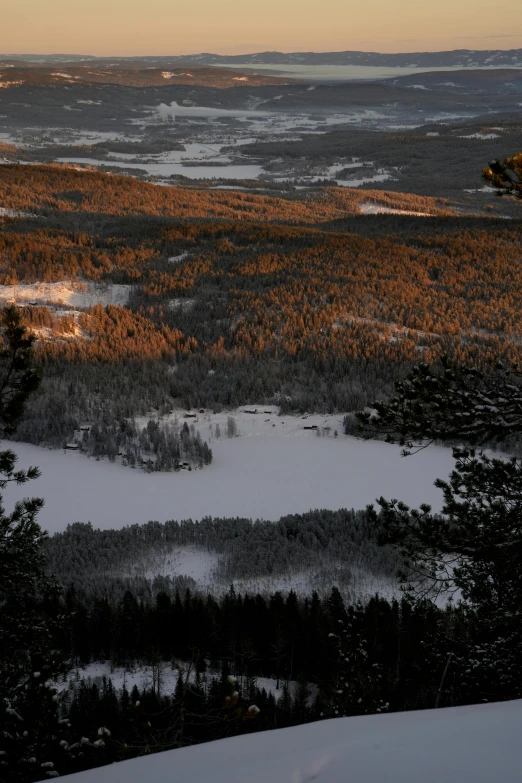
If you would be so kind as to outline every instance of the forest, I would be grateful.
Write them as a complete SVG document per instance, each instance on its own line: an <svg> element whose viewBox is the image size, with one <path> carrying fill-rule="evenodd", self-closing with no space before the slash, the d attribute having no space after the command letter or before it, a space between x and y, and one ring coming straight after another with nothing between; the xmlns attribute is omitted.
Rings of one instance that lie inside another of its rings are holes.
<svg viewBox="0 0 522 783"><path fill-rule="evenodd" d="M176 568L168 565L172 555L188 550L216 556L211 576L214 592L227 591L232 583L261 579L269 591L272 580L287 578L289 587L302 594L304 589L295 586L306 575L305 585L312 583L322 596L335 582L344 597L353 601L367 596L361 588L362 573L374 578L374 584L388 584L388 592L396 592L396 572L400 562L392 547L378 547L375 534L367 520L365 512L316 510L303 515L297 514L281 518L278 522L235 518L213 518L127 526L119 530L98 530L87 524L74 523L65 532L53 535L44 544L48 570L58 576L63 584L82 594L119 600L128 588L143 602L152 604L160 591L174 597L176 590L202 590L192 577L176 575Z"/></svg>
<svg viewBox="0 0 522 783"><path fill-rule="evenodd" d="M194 408L231 409L243 404L278 404L283 412L351 412L390 394L399 370L446 354L456 360L488 367L494 360L519 361L522 335L517 311L522 282L519 265L512 263L520 251L521 221L458 216L435 200L380 192L379 202L431 212L433 217L354 214L358 202L377 198L376 192L326 189L320 195L279 199L228 191L202 191L160 187L123 177L52 167L4 165L0 171L0 195L7 208L36 210L37 218L2 219L0 235L0 282L6 286L67 281L80 286L129 286L127 305L99 304L80 310L39 300L24 307L24 323L38 334L38 358L44 370L44 384L31 402L16 438L57 447L73 439L84 421L97 426L98 445L80 443L89 454L117 454L123 442L114 436L136 417Z"/></svg>
<svg viewBox="0 0 522 783"><path fill-rule="evenodd" d="M522 466L517 457L498 459L473 447L493 442L505 449L520 442L522 399L520 300L520 221L465 217L433 204L433 217L358 215L355 206L369 194L344 195L333 189L320 197L279 199L225 193L159 189L150 184L52 167L0 167L6 209L31 209L37 214L1 218L0 267L6 302L24 293L23 306L0 311L0 435L59 447L71 439L86 452L155 470L202 467L212 461L211 451L188 421L167 420L166 414L199 407L229 410L240 404L271 403L288 412L322 411L356 413L345 422L413 450L437 439L453 446L454 469L448 479L435 479L445 498L440 514L381 497L364 511L312 511L273 523L252 519L212 519L157 522L104 531L79 523L49 539L36 520L44 501L25 498L9 512L0 507L0 697L1 765L21 783L62 774L170 748L324 718L508 700L521 697L520 581ZM214 563L207 590L171 563L188 548ZM150 680L128 687L86 675L90 664L150 672ZM14 451L0 452L0 488L38 478L39 468L18 468ZM49 300L42 283L60 283L72 296L99 297L85 306ZM110 301L115 286L127 286L125 304ZM375 579L375 591L361 591L363 574ZM248 580L264 580L264 589L249 588ZM275 587L284 575L288 590Z"/></svg>
<svg viewBox="0 0 522 783"><path fill-rule="evenodd" d="M80 667L92 660L110 660L112 666L127 666L130 673L140 666L149 672L149 684L115 687L109 677L92 679L73 674L61 695L61 713L82 736L96 740L86 741L85 754L74 762L63 760L61 769L78 770L138 755L249 732L289 726L329 717L466 704L509 697L496 676L485 678L480 660L470 662L470 652L481 644L481 629L462 608L437 609L430 601L415 604L406 598L390 602L376 596L364 605L346 605L335 587L323 600L315 593L303 599L290 592L286 597L278 593L269 596L236 594L232 588L223 598L193 595L188 589L172 597L159 592L153 604L142 604L130 590L118 602L89 598L69 589L65 601L72 620L67 644L73 665ZM441 676L450 653L452 664L445 679L442 699L439 693ZM165 687L170 667L178 671L175 689ZM263 685L267 677L280 689L277 700Z"/></svg>
<svg viewBox="0 0 522 783"><path fill-rule="evenodd" d="M382 184L383 190L406 194L417 194L418 198L436 196L474 205L480 209L480 200L466 192L468 188L472 193L478 188L476 174L484 167L484 161L506 157L522 147L522 127L515 114L507 111L492 118L485 110L479 118L452 123L450 118L408 129L402 128L384 131L370 131L361 129L335 130L320 136L309 134L297 142L274 140L252 144L244 150L255 159L266 161L282 159L286 165L314 163L321 159L332 160L348 154L363 160L371 160L376 168L383 167L393 173L393 177ZM501 207L515 218L517 210L504 203Z"/></svg>

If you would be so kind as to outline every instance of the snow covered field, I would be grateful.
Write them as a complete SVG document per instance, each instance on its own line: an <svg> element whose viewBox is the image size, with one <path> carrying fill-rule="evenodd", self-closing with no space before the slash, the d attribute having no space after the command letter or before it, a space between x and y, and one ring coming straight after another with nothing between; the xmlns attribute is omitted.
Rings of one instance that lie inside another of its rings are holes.
<svg viewBox="0 0 522 783"><path fill-rule="evenodd" d="M14 210L8 209L0 206L0 217L36 217L36 215L24 211Z"/></svg>
<svg viewBox="0 0 522 783"><path fill-rule="evenodd" d="M522 720L522 700L509 702L413 712L334 719L283 729L251 734L139 758L64 777L72 783L219 783L389 783L519 783L521 779L520 725Z"/></svg>
<svg viewBox="0 0 522 783"><path fill-rule="evenodd" d="M275 415L274 409L262 407L259 414L235 413L239 436L227 438L227 420L230 413L205 414L192 421L212 448L214 458L212 464L204 469L174 473L149 473L101 460L89 459L80 453L53 451L22 443L11 444L19 457L20 467L39 465L43 476L25 487L9 487L3 490L8 509L16 499L27 496L42 496L46 502L38 518L43 527L51 532L60 531L73 521L91 522L96 527L107 529L137 523L218 516L276 519L285 514L302 513L314 509L363 508L378 497L399 498L412 505L429 502L437 509L441 506L441 493L432 484L436 477L447 477L453 465L450 449L432 447L408 458L401 458L399 447L379 442L366 442L342 435L342 417L313 415L307 418ZM322 436L317 435L318 430L304 430L305 426L317 426ZM215 437L217 424L222 436Z"/></svg>
<svg viewBox="0 0 522 783"><path fill-rule="evenodd" d="M99 303L103 305L112 304L125 305L129 298L131 286L114 284L99 284L91 282L76 283L68 281L63 282L23 284L0 286L0 304L10 303L23 304L34 302L40 305L50 304L63 305L85 309Z"/></svg>
<svg viewBox="0 0 522 783"><path fill-rule="evenodd" d="M110 661L95 661L82 667L71 670L62 681L55 684L59 691L65 690L70 682L75 683L84 678L98 684L105 678L112 681L113 687L117 690L121 690L125 687L130 692L135 685L139 688L150 688L153 681L153 672L151 667L147 665L137 665L131 668L112 665ZM163 662L161 669L161 693L170 694L174 692L180 670L185 677L188 665L178 662L176 666ZM277 701L283 694L283 680L279 681L281 686L277 689L277 679L256 676L255 681L258 688L274 695ZM200 681L204 682L221 677L221 672L204 672ZM285 681L292 696L296 693L300 685L296 680ZM189 682L195 681L195 671L191 671L189 675ZM312 684L309 686L311 692L316 691L316 686Z"/></svg>
<svg viewBox="0 0 522 783"><path fill-rule="evenodd" d="M430 217L429 213L418 212L387 207L370 202L359 205L359 211L363 214L397 214Z"/></svg>

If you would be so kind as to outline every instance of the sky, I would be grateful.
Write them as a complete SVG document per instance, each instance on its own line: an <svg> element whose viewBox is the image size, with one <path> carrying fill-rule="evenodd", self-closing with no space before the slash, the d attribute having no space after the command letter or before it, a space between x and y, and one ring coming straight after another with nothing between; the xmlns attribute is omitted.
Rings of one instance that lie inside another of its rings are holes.
<svg viewBox="0 0 522 783"><path fill-rule="evenodd" d="M1 0L0 53L68 53L102 55L174 55L205 52L236 54L270 50L286 51L330 51L353 50L389 52L427 51L459 49L506 49L522 47L522 0L395 0L281 0L128 0Z"/></svg>

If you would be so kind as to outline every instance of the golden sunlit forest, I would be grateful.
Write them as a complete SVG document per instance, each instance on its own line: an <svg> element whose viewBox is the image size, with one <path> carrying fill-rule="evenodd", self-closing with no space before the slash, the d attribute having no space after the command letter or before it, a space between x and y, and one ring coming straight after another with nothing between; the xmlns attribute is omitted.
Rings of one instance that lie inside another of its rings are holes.
<svg viewBox="0 0 522 783"><path fill-rule="evenodd" d="M0 172L0 194L7 208L14 211L22 205L36 216L4 218L0 240L0 282L7 286L41 283L126 288L128 302L99 304L77 311L70 305L48 307L39 299L24 308L24 321L39 336L37 354L46 367L44 388L32 404L39 416L50 407L61 411L52 424L57 436L39 424L37 442L62 440L89 412L87 388L103 389L104 406L124 407L127 414L145 413L147 409L200 405L217 408L255 402L276 402L284 410L345 412L360 408L376 397L389 395L398 373L422 358L432 362L443 354L486 367L499 358L515 362L522 356L518 306L522 289L522 267L514 261L519 257L522 221L458 216L434 200L394 194L328 189L316 197L274 198L218 190L204 191L160 187L128 178L59 167L3 166ZM356 214L356 206L370 199L396 206L421 209L432 217ZM124 385L132 376L132 394L117 402L118 385L109 380L115 373ZM34 428L29 417L20 432L30 439ZM46 388L53 391L53 406L45 406Z"/></svg>

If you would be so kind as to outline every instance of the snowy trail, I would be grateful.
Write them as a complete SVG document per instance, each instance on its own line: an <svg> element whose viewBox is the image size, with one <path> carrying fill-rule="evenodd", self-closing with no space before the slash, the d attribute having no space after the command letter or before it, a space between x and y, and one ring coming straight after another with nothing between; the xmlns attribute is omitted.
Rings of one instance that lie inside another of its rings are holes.
<svg viewBox="0 0 522 783"><path fill-rule="evenodd" d="M441 493L432 485L436 477L447 477L453 465L450 449L431 447L410 458L400 458L400 447L378 442L365 442L345 436L326 438L302 431L277 435L260 434L210 442L214 457L213 463L202 470L149 474L103 460L97 461L73 452L53 451L22 443L8 444L19 456L19 466L39 465L43 477L22 487L8 486L3 493L8 510L15 500L28 496L42 496L46 502L39 516L40 524L50 532L60 531L73 521L91 522L94 526L106 529L155 520L200 519L205 516L238 516L276 520L283 514L301 513L314 509L363 508L378 497L399 498L412 505L428 502L437 510L441 504Z"/></svg>

